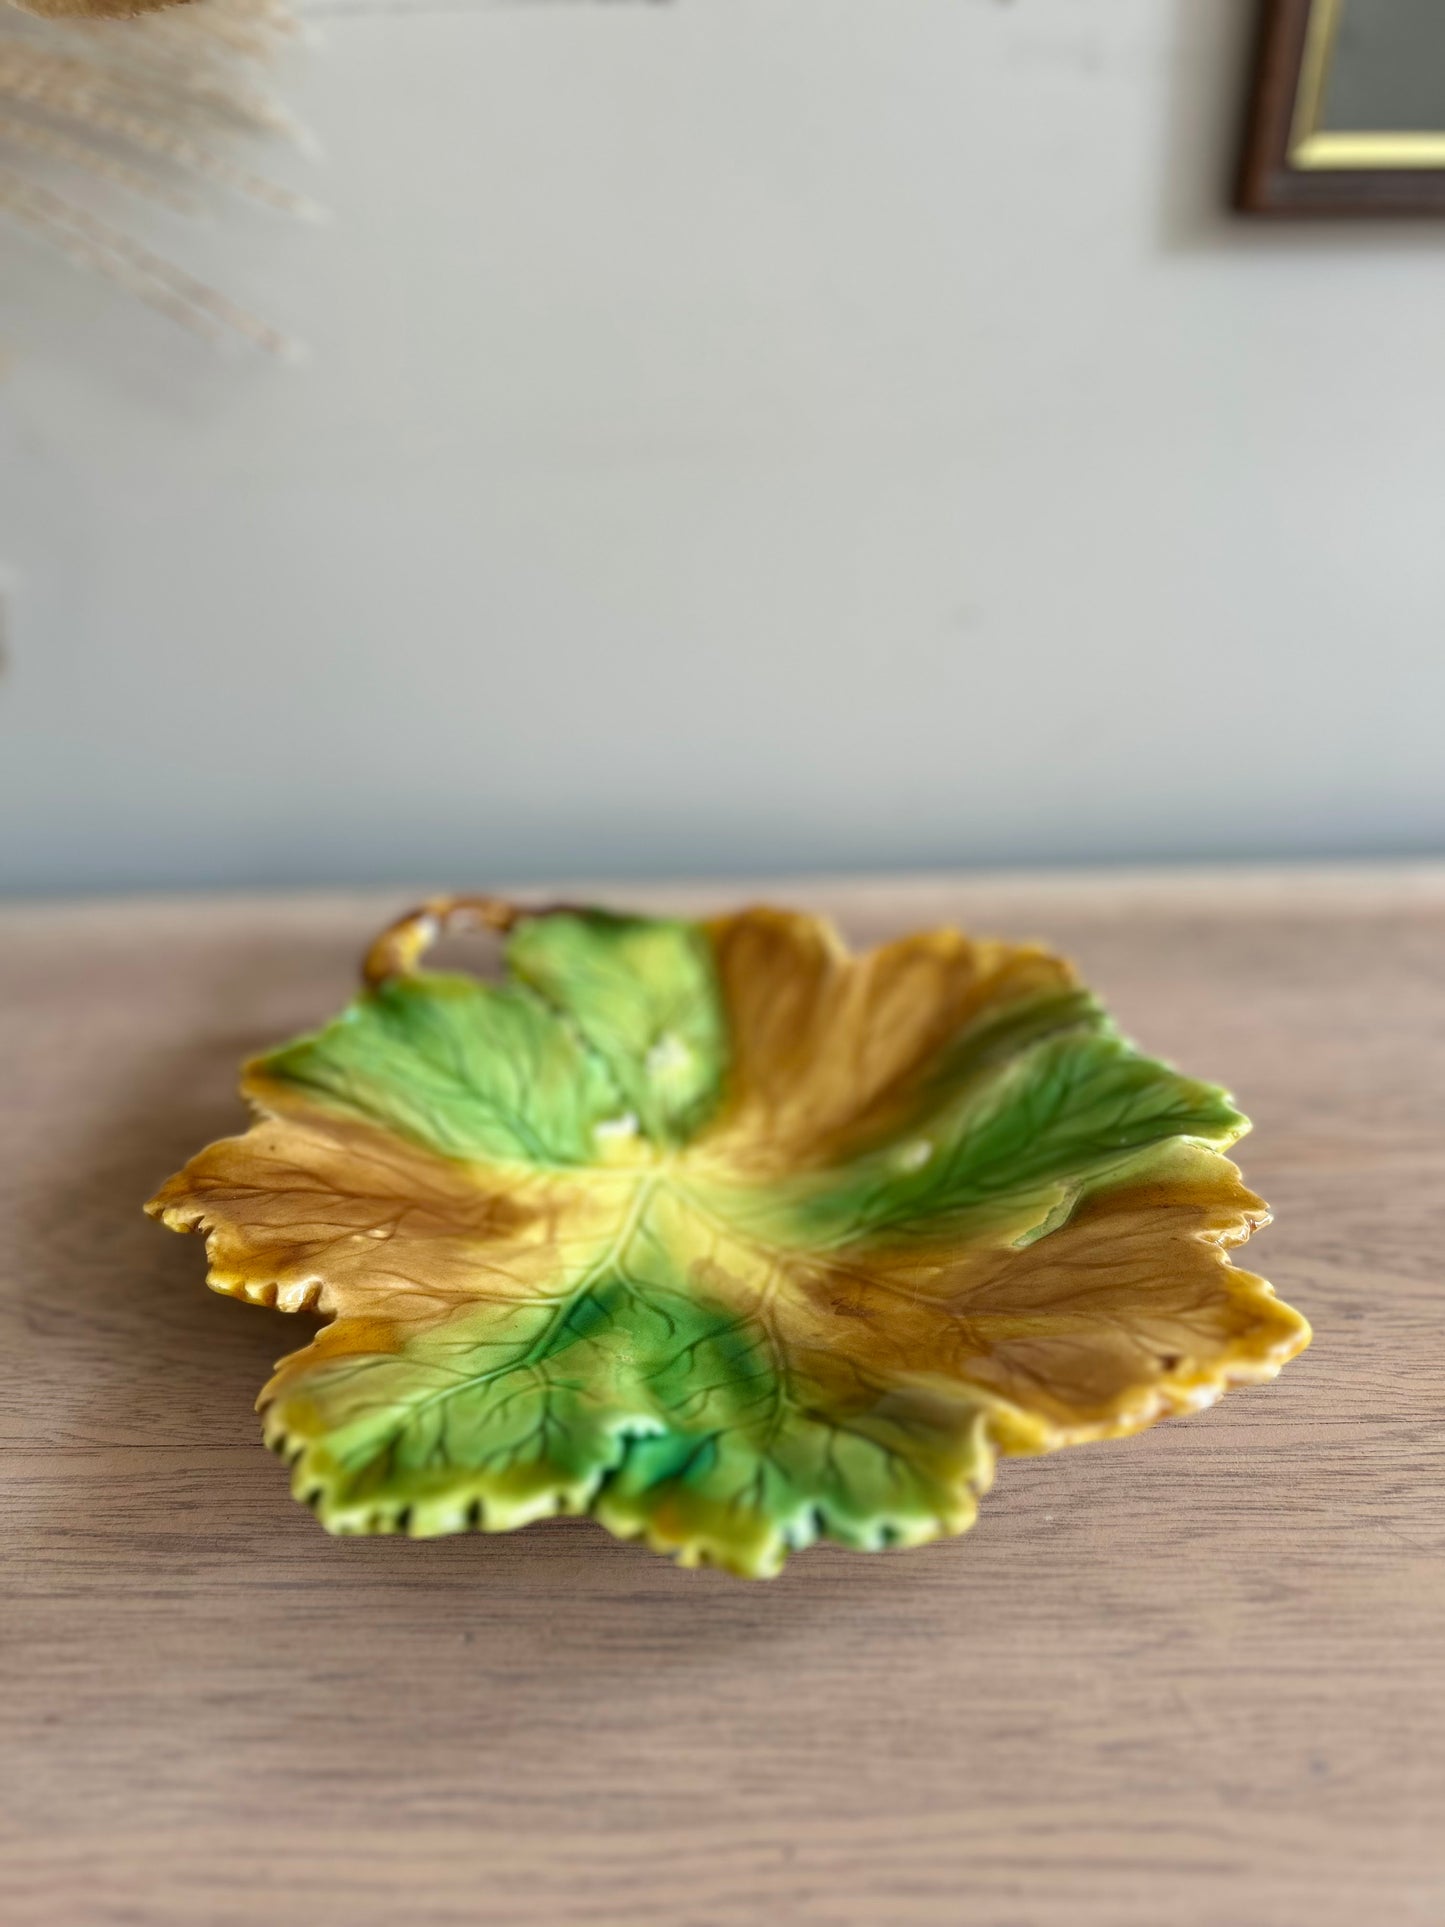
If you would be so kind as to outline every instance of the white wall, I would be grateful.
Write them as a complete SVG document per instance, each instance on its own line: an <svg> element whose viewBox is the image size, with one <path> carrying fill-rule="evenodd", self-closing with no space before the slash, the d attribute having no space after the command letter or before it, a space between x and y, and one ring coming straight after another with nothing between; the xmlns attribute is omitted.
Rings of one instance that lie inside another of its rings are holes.
<svg viewBox="0 0 1445 1927"><path fill-rule="evenodd" d="M1244 77L1247 0L550 0L367 12L339 13L289 91L330 155L314 184L336 213L322 230L238 217L190 239L188 258L311 339L314 357L298 371L216 357L8 238L0 303L0 568L9 574L10 670L0 682L0 884L11 889L420 877L485 883L522 874L1422 850L1445 840L1445 228L1251 229L1219 213Z"/></svg>

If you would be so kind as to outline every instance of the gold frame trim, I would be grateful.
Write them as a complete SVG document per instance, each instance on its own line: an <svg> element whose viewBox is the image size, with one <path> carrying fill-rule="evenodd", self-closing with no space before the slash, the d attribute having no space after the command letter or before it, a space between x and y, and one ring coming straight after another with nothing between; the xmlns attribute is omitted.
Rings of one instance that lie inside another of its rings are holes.
<svg viewBox="0 0 1445 1927"><path fill-rule="evenodd" d="M1328 131L1320 123L1345 0L1315 0L1309 15L1287 157L1290 165L1301 170L1445 170L1445 131Z"/></svg>

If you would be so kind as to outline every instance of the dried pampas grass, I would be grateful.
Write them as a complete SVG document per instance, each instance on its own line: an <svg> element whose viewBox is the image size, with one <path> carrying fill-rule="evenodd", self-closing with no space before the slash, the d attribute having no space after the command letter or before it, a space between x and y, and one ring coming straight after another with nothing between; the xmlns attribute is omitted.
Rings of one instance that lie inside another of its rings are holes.
<svg viewBox="0 0 1445 1927"><path fill-rule="evenodd" d="M264 86L266 69L298 31L286 0L193 0L152 12L158 0L36 0L22 11L15 0L0 0L0 216L41 237L78 265L94 270L192 332L217 343L238 339L281 356L297 347L289 338L152 249L90 203L85 183L99 183L182 214L202 212L208 194L218 189L290 215L314 216L315 204L236 161L231 146L251 135L277 136L304 148L307 137ZM97 18L118 11L141 18Z"/></svg>

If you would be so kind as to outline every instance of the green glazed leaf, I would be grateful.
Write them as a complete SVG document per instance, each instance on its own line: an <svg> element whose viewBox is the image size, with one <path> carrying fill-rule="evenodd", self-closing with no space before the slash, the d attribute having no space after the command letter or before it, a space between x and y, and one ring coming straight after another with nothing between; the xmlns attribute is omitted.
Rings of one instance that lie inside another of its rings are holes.
<svg viewBox="0 0 1445 1927"><path fill-rule="evenodd" d="M698 1129L718 1099L727 1065L727 1033L711 951L699 927L676 920L656 920L594 912L559 914L522 923L507 947L512 970L563 1014L606 1066L646 1133L658 1143L682 1143Z"/></svg>
<svg viewBox="0 0 1445 1927"><path fill-rule="evenodd" d="M1002 1200L1015 1216L1018 1201L1039 1198L1039 1223L1098 1175L1127 1164L1137 1153L1174 1138L1192 1138L1227 1149L1247 1126L1221 1089L1182 1077L1165 1065L1140 1055L1118 1035L1076 1032L1040 1043L980 1075L963 1074L913 1132L796 1188L789 1241L823 1248L886 1236L927 1240L960 1234Z"/></svg>
<svg viewBox="0 0 1445 1927"><path fill-rule="evenodd" d="M366 1120L448 1157L561 1165L585 1164L594 1156L596 1129L625 1110L623 1098L607 1069L537 996L523 986L493 987L462 976L436 975L389 983L360 997L327 1027L256 1060L250 1068L252 1085L259 1092L272 1085L280 1103L283 1088Z"/></svg>
<svg viewBox="0 0 1445 1927"><path fill-rule="evenodd" d="M150 1206L168 1225L205 1232L215 1289L329 1320L263 1393L267 1439L292 1462L295 1491L337 1532L502 1530L557 1513L585 1513L680 1559L765 1576L819 1536L859 1549L918 1543L967 1526L998 1455L1125 1433L1275 1370L1308 1339L1305 1322L1226 1256L1267 1214L1220 1153L1246 1126L1223 1093L1135 1052L1055 957L934 931L854 959L817 920L760 909L705 925L571 910L516 918L503 987L443 974L399 974L363 994L333 1023L251 1065L252 1130L204 1150Z"/></svg>

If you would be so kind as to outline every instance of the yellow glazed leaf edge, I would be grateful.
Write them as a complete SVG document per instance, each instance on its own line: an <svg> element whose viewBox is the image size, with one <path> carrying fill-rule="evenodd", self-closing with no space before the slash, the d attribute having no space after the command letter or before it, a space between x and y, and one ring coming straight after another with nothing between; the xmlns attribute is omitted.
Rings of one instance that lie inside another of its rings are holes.
<svg viewBox="0 0 1445 1927"><path fill-rule="evenodd" d="M292 1464L294 1492L333 1533L503 1531L555 1514L584 1514L679 1561L765 1577L818 1538L862 1550L918 1544L968 1528L997 1458L1126 1434L1274 1374L1309 1341L1306 1322L1228 1255L1269 1217L1224 1153L1248 1127L1225 1093L1145 1056L1124 1040L1066 962L1043 951L932 930L853 957L826 921L768 907L701 922L455 897L427 904L382 934L367 958L363 992L331 1023L248 1064L242 1087L257 1117L248 1132L205 1148L147 1206L172 1229L204 1233L214 1290L327 1321L307 1346L283 1360L260 1397L266 1440ZM424 950L444 926L472 922L505 933L507 974L500 984L422 968Z"/></svg>

